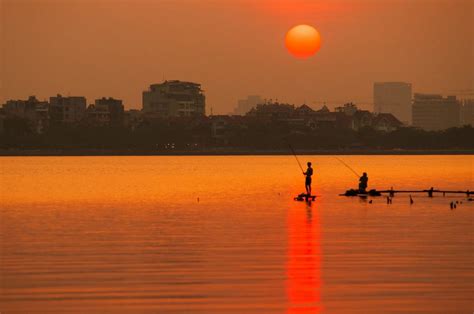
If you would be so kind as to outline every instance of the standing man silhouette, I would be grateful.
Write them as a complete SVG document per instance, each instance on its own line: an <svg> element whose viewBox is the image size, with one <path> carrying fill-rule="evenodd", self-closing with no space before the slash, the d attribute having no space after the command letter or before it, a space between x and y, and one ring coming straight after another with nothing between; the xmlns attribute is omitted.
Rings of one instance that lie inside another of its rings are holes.
<svg viewBox="0 0 474 314"><path fill-rule="evenodd" d="M311 185L312 181L313 169L311 166L312 165L311 162L306 163L308 167L306 171L302 173L306 176L305 181L305 185L306 191L308 196L311 196Z"/></svg>

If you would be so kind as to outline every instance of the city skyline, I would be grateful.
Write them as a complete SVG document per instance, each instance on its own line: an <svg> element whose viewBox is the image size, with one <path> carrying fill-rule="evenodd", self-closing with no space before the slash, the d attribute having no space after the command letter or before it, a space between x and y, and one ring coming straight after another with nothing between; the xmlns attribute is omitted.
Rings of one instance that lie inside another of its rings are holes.
<svg viewBox="0 0 474 314"><path fill-rule="evenodd" d="M21 134L22 130L42 134L53 125L116 127L124 127L134 129L146 120L153 123L160 119L162 124L167 124L166 119L183 118L202 122L202 117L224 117L224 125L229 125L229 121L234 120L231 124L241 124L244 120L237 118L244 116L247 123L253 118L263 116L271 120L275 119L284 124L289 122L294 125L299 123L313 130L330 125L333 127L348 126L354 130L366 127L381 131L390 132L403 127L412 127L425 130L443 130L473 124L473 99L459 99L455 96L444 97L438 94L426 94L414 93L413 98L411 84L402 82L378 82L374 84L374 96L375 102L373 111L358 106L352 102L336 107L333 112L325 105L316 110L305 104L296 105L265 99L255 95L239 101L235 112L229 115L213 115L211 107L210 115L206 115L206 96L199 83L175 80L151 85L143 93L142 106L141 110L133 109L126 110L121 99L116 99L112 97L96 99L93 104L87 104L86 96L63 96L58 94L49 98L49 101L40 101L34 96L29 96L27 100L8 100L0 109L0 134ZM348 124L346 117L352 117L353 121ZM14 129L22 124L21 129Z"/></svg>
<svg viewBox="0 0 474 314"><path fill-rule="evenodd" d="M231 104L230 110L226 112L215 112L213 105L208 103L208 94L206 90L202 89L206 96L205 114L210 115L214 109L214 114L234 115L240 106L242 102L251 98L256 98L260 99L260 104L277 102L281 103L292 104L296 106L302 105L306 105L314 109L320 109L326 106L330 109L333 110L342 105L349 103L356 103L358 107L362 109L376 112L380 112L377 108L374 92L377 85L405 84L412 86L411 82L405 82L385 81L383 82L373 82L371 86L371 99L368 101L359 102L353 97L348 97L348 100L344 101L343 100L331 102L322 101L320 102L310 102L304 101L300 103L282 100L275 97L265 97L256 94L252 95L244 95ZM112 98L121 100L125 110L142 110L144 106L143 94L149 92L149 87L175 82L180 82L194 84L202 86L200 82L191 82L177 79L175 80L164 80L159 82L148 84L147 87L143 87L140 93L141 100L135 106L131 106L115 95L99 93L98 96L91 97L83 95L67 93L55 92L50 95L24 94L23 97L6 99L0 103L0 106L5 104L9 101L20 101L30 97L34 97L42 101L48 101L51 97L60 95L66 97L81 97L85 98L87 106L94 104L94 100L105 98ZM447 97L454 96L460 101L471 102L474 98L474 94L467 90L458 89L456 93L443 93L439 91L421 92L413 88L411 89L411 100L410 107L413 103L415 94L438 95ZM391 112L389 110L382 112Z"/></svg>
<svg viewBox="0 0 474 314"><path fill-rule="evenodd" d="M208 106L216 115L232 112L238 100L249 95L264 95L282 102L312 105L326 103L330 106L352 101L362 105L372 105L372 83L382 81L396 81L411 82L416 92L463 96L473 91L472 29L471 24L473 5L472 1L426 1L414 3L391 1L382 5L372 1L340 1L330 2L295 1L263 1L257 2L238 0L223 3L214 1L150 2L145 1L112 3L105 1L70 1L66 4L55 1L2 1L2 83L1 102L11 99L22 99L34 94L41 99L57 94L83 95L90 99L112 96L122 99L127 108L140 109L143 87L166 80L200 81L206 93ZM322 49L310 60L294 60L284 48L284 36L287 30L301 21L315 24L322 36Z"/></svg>

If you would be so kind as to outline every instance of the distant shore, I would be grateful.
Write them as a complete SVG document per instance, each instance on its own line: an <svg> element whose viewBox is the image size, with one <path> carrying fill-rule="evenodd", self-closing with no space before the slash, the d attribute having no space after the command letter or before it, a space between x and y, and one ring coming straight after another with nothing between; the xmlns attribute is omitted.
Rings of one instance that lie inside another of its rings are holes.
<svg viewBox="0 0 474 314"><path fill-rule="evenodd" d="M132 150L114 149L26 149L22 150L18 149L0 149L0 156L223 156L256 155L292 155L291 151L283 150L266 150L246 149L214 148L213 149L193 150L142 150L136 149ZM452 149L432 149L420 150L398 149L387 150L379 149L358 149L336 150L324 150L296 149L297 155L474 155L474 150Z"/></svg>

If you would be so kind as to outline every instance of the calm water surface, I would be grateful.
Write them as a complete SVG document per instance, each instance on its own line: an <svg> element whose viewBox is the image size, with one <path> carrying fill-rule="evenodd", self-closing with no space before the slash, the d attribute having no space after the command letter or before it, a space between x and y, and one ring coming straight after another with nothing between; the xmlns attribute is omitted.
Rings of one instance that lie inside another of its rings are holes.
<svg viewBox="0 0 474 314"><path fill-rule="evenodd" d="M357 185L357 177L331 156L303 156L302 161L311 160L315 166L314 188L319 197L311 205L293 201L293 197L304 190L304 180L293 156L249 156L245 157L64 157L0 158L0 312L5 313L119 313L472 313L474 309L474 259L473 240L474 204L461 195L429 198L424 195L414 195L414 204L410 205L408 195L396 196L390 206L383 198L362 199L337 196L346 189ZM369 186L381 189L425 189L432 186L443 189L473 189L473 156L341 156L343 160L357 170L369 172ZM454 211L448 206L451 201L462 201Z"/></svg>

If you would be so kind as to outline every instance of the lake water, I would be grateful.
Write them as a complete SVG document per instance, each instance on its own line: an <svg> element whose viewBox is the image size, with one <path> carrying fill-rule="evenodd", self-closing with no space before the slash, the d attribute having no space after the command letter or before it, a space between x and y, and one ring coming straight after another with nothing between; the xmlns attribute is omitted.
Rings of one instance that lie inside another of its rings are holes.
<svg viewBox="0 0 474 314"><path fill-rule="evenodd" d="M1 157L0 190L0 313L39 313L55 312L102 313L337 313L472 313L474 290L474 203L466 201L466 195L428 197L424 194L413 195L414 204L410 205L408 195L397 195L389 206L384 198L350 198L337 195L357 185L358 178L332 156L301 156L302 162L313 161L315 172L313 187L319 198L310 204L293 201L293 197L304 190L304 179L293 156L240 156L229 157ZM432 187L449 190L474 189L473 172L473 156L338 156L358 172L368 171L370 188L425 189ZM462 202L452 211L449 204L453 201Z"/></svg>

